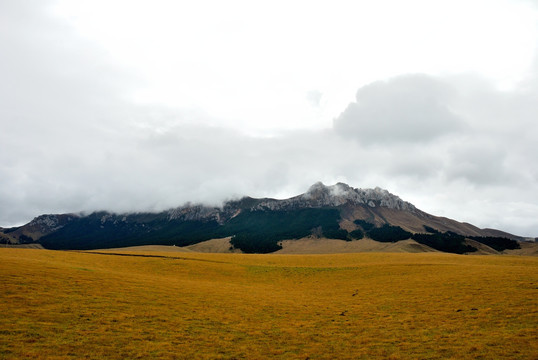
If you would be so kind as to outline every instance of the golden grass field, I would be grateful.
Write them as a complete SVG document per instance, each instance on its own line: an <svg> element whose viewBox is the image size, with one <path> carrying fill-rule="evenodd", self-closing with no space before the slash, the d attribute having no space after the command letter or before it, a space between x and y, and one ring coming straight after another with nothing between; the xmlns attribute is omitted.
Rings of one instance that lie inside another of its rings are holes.
<svg viewBox="0 0 538 360"><path fill-rule="evenodd" d="M0 249L0 358L106 359L348 359L538 359L538 258L519 256L467 256L438 253L370 253L315 255L267 255L137 252L129 253L155 257L127 256L86 252L66 252L28 249Z"/></svg>

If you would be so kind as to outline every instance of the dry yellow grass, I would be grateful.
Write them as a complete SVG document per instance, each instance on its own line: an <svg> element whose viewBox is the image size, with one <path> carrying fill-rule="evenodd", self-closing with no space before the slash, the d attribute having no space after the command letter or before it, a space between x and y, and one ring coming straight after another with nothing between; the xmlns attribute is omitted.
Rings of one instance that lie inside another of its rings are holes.
<svg viewBox="0 0 538 360"><path fill-rule="evenodd" d="M101 359L169 358L174 359L266 359L365 359L378 358L401 359L538 359L538 258L509 256L462 256L437 253L407 254L373 253L318 255L260 255L147 252L150 257L21 249L0 249L1 303L0 330L0 358Z"/></svg>

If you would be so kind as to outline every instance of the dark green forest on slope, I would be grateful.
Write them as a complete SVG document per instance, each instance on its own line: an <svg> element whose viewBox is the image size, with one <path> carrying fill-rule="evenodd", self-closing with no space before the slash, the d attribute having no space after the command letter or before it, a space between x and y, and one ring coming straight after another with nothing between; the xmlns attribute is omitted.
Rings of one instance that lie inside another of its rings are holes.
<svg viewBox="0 0 538 360"><path fill-rule="evenodd" d="M167 245L186 246L214 238L231 237L232 246L247 253L269 253L281 249L280 241L290 239L299 239L313 234L327 238L351 241L367 237L379 242L394 242L411 239L440 251L461 254L477 251L476 248L465 243L465 236L450 231L442 232L424 225L425 233L411 233L398 226L387 224L378 227L368 221L359 219L354 221L357 229L349 232L339 227L340 213L337 208L303 208L285 211L245 210L222 224L213 220L201 221L170 220L166 213L153 214L149 213L143 214L115 215L104 212L98 212L72 220L60 229L43 237L39 241L45 248L58 249L82 250L156 244ZM469 238L487 245L498 251L520 248L517 241L498 237L484 237L470 236Z"/></svg>
<svg viewBox="0 0 538 360"><path fill-rule="evenodd" d="M185 246L211 239L232 236L231 244L245 252L267 253L280 249L278 242L285 239L296 239L310 235L313 229L321 228L324 236L336 238L340 237L347 238L347 231L339 229L340 215L338 209L319 209L307 208L289 211L245 211L221 225L215 221L189 221L169 220L166 216L158 214L139 214L126 217L125 222L121 217L104 213L96 213L74 220L62 228L40 239L42 246L51 249L77 249L81 250L155 244ZM112 218L102 222L102 218L110 215Z"/></svg>

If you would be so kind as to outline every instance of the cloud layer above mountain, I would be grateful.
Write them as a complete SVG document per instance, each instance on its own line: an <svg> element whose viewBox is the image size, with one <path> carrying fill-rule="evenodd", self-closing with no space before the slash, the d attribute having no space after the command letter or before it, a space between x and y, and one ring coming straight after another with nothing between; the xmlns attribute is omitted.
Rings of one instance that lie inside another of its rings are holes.
<svg viewBox="0 0 538 360"><path fill-rule="evenodd" d="M9 2L0 7L0 41L3 51L0 61L0 126L0 226L20 224L42 213L106 210L119 211L159 210L177 206L188 201L218 204L225 199L245 195L255 196L286 197L301 193L318 180L330 184L340 181L355 187L383 187L425 211L486 227L495 227L521 235L538 236L538 162L536 158L536 141L538 137L538 62L526 78L513 88L501 90L488 79L469 73L445 75L420 73L393 75L355 86L357 95L321 127L290 129L270 133L242 131L240 127L227 125L222 119L198 107L134 103L129 96L142 80L115 64L99 46L75 34L69 26L48 16L45 8L36 4L34 9ZM326 94L311 87L303 99L313 112L322 111Z"/></svg>

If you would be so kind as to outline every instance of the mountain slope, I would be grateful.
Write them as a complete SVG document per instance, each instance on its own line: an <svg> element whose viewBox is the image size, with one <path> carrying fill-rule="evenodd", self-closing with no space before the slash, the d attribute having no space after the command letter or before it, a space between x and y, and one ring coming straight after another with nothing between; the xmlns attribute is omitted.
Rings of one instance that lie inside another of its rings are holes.
<svg viewBox="0 0 538 360"><path fill-rule="evenodd" d="M163 245L190 246L210 239L230 237L232 246L245 252L272 252L280 250L282 241L305 238L321 238L345 240L349 242L365 237L384 242L393 243L413 238L411 249L431 248L442 251L461 253L476 251L483 245L495 248L494 252L506 249L518 249L520 237L493 229L480 229L470 224L428 214L383 189L356 189L340 182L329 187L317 182L305 193L288 199L280 200L267 198L257 199L248 197L224 203L222 207L213 207L189 204L159 213L139 213L117 214L106 212L97 212L87 215L78 214L42 215L23 227L1 230L2 241L13 243L39 243L49 249L90 249L145 245ZM357 246L350 243L347 248ZM478 242L481 246L472 246Z"/></svg>

